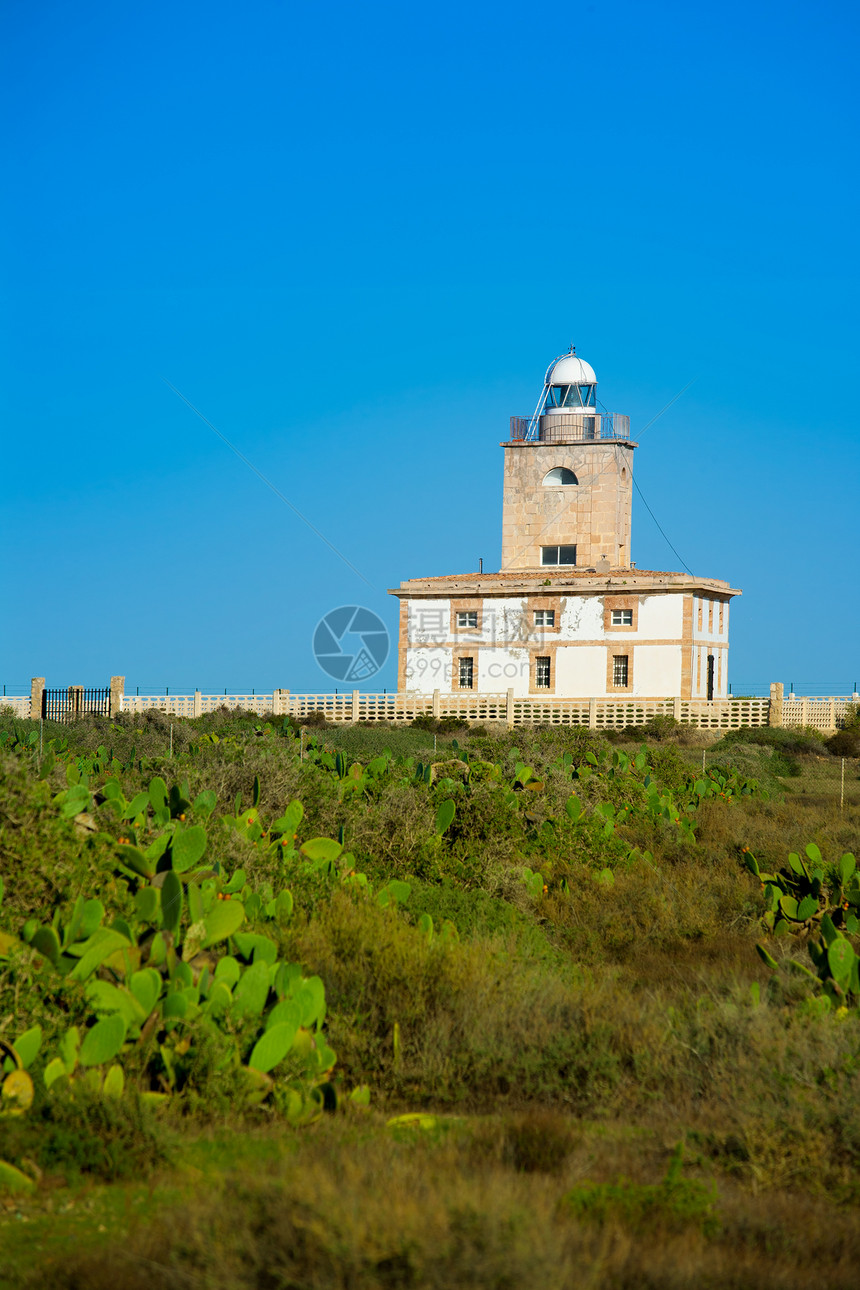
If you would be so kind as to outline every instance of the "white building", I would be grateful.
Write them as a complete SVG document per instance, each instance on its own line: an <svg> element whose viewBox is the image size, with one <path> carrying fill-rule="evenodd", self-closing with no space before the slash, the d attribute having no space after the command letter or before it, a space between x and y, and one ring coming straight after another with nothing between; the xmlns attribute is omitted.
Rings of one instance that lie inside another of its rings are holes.
<svg viewBox="0 0 860 1290"><path fill-rule="evenodd" d="M470 691L567 697L720 698L727 696L729 601L741 592L720 580L670 572L637 570L631 560L632 442L628 416L608 414L597 401L595 372L572 351L551 363L534 415L511 418L511 438L503 444L505 459L501 572L409 579L390 592L400 599L398 690L421 693Z"/></svg>

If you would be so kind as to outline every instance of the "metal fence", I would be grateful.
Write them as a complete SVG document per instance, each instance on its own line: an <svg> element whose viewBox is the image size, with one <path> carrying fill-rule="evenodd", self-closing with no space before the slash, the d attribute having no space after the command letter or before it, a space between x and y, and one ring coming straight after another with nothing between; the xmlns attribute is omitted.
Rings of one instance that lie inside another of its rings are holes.
<svg viewBox="0 0 860 1290"><path fill-rule="evenodd" d="M46 720L63 721L73 721L84 715L92 714L105 716L109 715L110 693L109 688L88 688L80 686L70 686L58 689L46 689L42 691L41 717Z"/></svg>
<svg viewBox="0 0 860 1290"><path fill-rule="evenodd" d="M630 417L626 414L594 413L560 413L540 417L536 435L531 441L537 443L549 443L588 442L606 440L630 440ZM510 419L510 442L528 441L533 418L513 415Z"/></svg>

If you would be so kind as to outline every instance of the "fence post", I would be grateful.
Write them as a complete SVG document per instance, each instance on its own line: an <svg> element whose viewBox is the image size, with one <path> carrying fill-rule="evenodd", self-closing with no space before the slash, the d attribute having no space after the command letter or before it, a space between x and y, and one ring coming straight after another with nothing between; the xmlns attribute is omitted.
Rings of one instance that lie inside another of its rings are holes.
<svg viewBox="0 0 860 1290"><path fill-rule="evenodd" d="M588 723L590 729L597 729L597 699L593 697L589 699L589 716Z"/></svg>
<svg viewBox="0 0 860 1290"><path fill-rule="evenodd" d="M514 692L513 688L508 688L506 696L506 723L508 727L513 727L514 723Z"/></svg>
<svg viewBox="0 0 860 1290"><path fill-rule="evenodd" d="M801 725L805 728L808 724L808 700L805 696L801 701Z"/></svg>
<svg viewBox="0 0 860 1290"><path fill-rule="evenodd" d="M109 715L110 719L114 719L122 712L122 703L124 695L124 676L112 676L110 679L109 702Z"/></svg>
<svg viewBox="0 0 860 1290"><path fill-rule="evenodd" d="M768 713L768 725L772 727L783 727L783 710L784 688L782 683L771 683L770 688L770 699Z"/></svg>
<svg viewBox="0 0 860 1290"><path fill-rule="evenodd" d="M201 716L203 711L202 700L202 696L200 690L195 690L193 697L193 716L197 717Z"/></svg>
<svg viewBox="0 0 860 1290"><path fill-rule="evenodd" d="M281 693L279 689L274 689L272 697L272 712L273 716L281 715Z"/></svg>
<svg viewBox="0 0 860 1290"><path fill-rule="evenodd" d="M354 690L352 693L351 718L353 724L357 723L359 719L359 709L360 695L358 690Z"/></svg>
<svg viewBox="0 0 860 1290"><path fill-rule="evenodd" d="M440 696L440 691L436 688L433 692L432 701L432 714L434 719L437 720L440 718L441 707Z"/></svg>
<svg viewBox="0 0 860 1290"><path fill-rule="evenodd" d="M680 696L674 696L673 701L673 719L680 724L682 712L682 701Z"/></svg>
<svg viewBox="0 0 860 1290"><path fill-rule="evenodd" d="M43 677L35 677L31 679L30 719L37 720L41 718L42 714L43 695L46 687L46 679Z"/></svg>
<svg viewBox="0 0 860 1290"><path fill-rule="evenodd" d="M835 731L837 727L836 724L836 706L834 697L829 699L829 725L830 729Z"/></svg>

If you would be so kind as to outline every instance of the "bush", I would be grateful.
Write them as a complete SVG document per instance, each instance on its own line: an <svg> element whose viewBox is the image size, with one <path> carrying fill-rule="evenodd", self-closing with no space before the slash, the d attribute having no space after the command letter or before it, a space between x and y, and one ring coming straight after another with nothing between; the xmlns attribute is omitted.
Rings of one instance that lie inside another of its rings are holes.
<svg viewBox="0 0 860 1290"><path fill-rule="evenodd" d="M716 1191L695 1180L681 1178L682 1155L680 1147L674 1154L666 1178L659 1184L633 1184L625 1180L612 1184L581 1183L565 1197L565 1201L575 1215L603 1225L613 1219L620 1219L633 1230L681 1230L689 1226L697 1226L707 1235L714 1235L721 1228L715 1212Z"/></svg>
<svg viewBox="0 0 860 1290"><path fill-rule="evenodd" d="M681 723L671 716L667 715L656 715L640 725L630 725L624 728L623 734L627 738L634 738L642 737L651 738L659 742L677 735L681 728Z"/></svg>
<svg viewBox="0 0 860 1290"><path fill-rule="evenodd" d="M424 712L415 717L412 722L412 728L429 732L434 733L439 729L439 721L430 712Z"/></svg>
<svg viewBox="0 0 860 1290"><path fill-rule="evenodd" d="M830 754L836 757L843 757L856 758L860 757L860 724L854 724L842 729L825 741L825 746Z"/></svg>
<svg viewBox="0 0 860 1290"><path fill-rule="evenodd" d="M327 716L324 710L312 710L297 718L298 724L303 727L319 728L327 726Z"/></svg>
<svg viewBox="0 0 860 1290"><path fill-rule="evenodd" d="M55 1088L35 1104L25 1118L0 1120L0 1158L12 1161L31 1159L47 1174L62 1174L70 1181L83 1176L108 1181L145 1177L169 1158L166 1131L132 1088L120 1099L90 1092L79 1082L64 1091Z"/></svg>
<svg viewBox="0 0 860 1290"><path fill-rule="evenodd" d="M810 728L776 727L762 727L760 728L744 728L727 732L713 747L714 751L730 748L735 744L758 745L772 748L790 756L819 755L823 752L824 736L819 732Z"/></svg>

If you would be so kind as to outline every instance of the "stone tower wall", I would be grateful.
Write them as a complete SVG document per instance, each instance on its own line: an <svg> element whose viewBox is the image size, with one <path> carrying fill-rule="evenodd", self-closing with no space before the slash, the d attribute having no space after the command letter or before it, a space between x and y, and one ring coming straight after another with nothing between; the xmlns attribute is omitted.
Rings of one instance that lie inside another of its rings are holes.
<svg viewBox="0 0 860 1290"><path fill-rule="evenodd" d="M577 567L629 567L631 552L632 460L635 443L600 440L574 443L505 443L502 561L501 570L541 568L541 547L548 545L577 545ZM572 470L579 481L577 485L545 487L542 480L552 468L561 466Z"/></svg>

